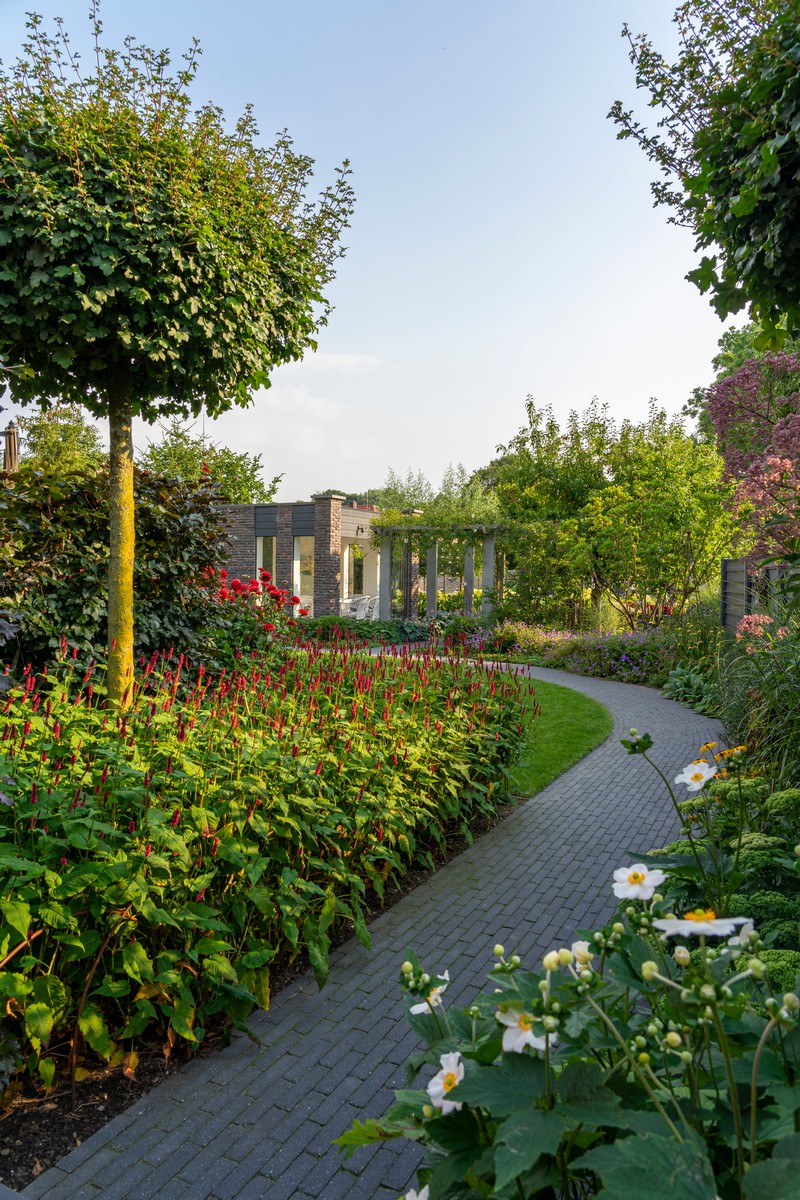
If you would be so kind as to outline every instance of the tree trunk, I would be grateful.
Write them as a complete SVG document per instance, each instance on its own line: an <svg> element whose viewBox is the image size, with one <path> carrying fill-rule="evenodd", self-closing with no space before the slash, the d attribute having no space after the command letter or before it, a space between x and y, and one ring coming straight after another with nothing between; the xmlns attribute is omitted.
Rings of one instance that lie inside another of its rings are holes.
<svg viewBox="0 0 800 1200"><path fill-rule="evenodd" d="M108 595L108 663L107 684L109 700L125 708L130 701L133 679L133 578L135 533L134 528L133 453L130 373L117 367L112 378L109 396L110 459L109 464L109 497L110 505Z"/></svg>

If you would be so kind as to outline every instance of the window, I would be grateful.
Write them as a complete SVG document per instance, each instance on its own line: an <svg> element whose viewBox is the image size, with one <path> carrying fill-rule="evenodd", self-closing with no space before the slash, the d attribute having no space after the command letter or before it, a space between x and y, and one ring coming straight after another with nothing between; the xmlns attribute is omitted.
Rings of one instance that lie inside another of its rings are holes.
<svg viewBox="0 0 800 1200"><path fill-rule="evenodd" d="M256 562L257 572L262 568L268 570L275 581L275 567L276 537L258 537L256 540Z"/></svg>
<svg viewBox="0 0 800 1200"><path fill-rule="evenodd" d="M348 587L347 596L360 595L364 593L364 549L357 543L350 543L348 547L348 556L347 573Z"/></svg>
<svg viewBox="0 0 800 1200"><path fill-rule="evenodd" d="M294 558L293 587L294 591L300 598L303 605L310 608L313 604L314 586L314 548L315 540L313 536L294 536Z"/></svg>

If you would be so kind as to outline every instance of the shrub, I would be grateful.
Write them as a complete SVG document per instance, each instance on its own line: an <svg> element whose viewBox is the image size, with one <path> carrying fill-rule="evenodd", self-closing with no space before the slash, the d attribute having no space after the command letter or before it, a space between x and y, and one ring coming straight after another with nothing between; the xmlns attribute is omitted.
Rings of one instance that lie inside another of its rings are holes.
<svg viewBox="0 0 800 1200"><path fill-rule="evenodd" d="M37 670L53 660L66 633L86 664L105 642L108 553L107 479L103 474L55 476L23 466L21 471L7 480L0 492L0 589L0 603L14 610L22 627L11 650L0 646L0 659L31 665ZM135 566L136 617L135 646L138 654L180 645L186 653L198 652L204 644L205 631L215 611L203 572L218 561L227 546L227 518L219 507L218 493L213 485L166 481L139 471L136 475L137 538Z"/></svg>

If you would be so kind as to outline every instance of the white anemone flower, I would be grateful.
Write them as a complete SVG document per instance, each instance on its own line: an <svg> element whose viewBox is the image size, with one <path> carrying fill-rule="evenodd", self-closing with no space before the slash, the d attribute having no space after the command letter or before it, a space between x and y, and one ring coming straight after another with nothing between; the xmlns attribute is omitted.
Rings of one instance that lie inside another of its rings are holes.
<svg viewBox="0 0 800 1200"><path fill-rule="evenodd" d="M683 918L667 918L653 920L653 926L663 932L666 937L680 935L686 936L699 935L723 937L736 933L736 926L749 924L752 919L745 917L735 917L717 918L713 909L698 909L685 913Z"/></svg>
<svg viewBox="0 0 800 1200"><path fill-rule="evenodd" d="M588 942L584 940L574 942L571 946L571 951L576 961L581 968L590 966L595 956L593 951Z"/></svg>
<svg viewBox="0 0 800 1200"><path fill-rule="evenodd" d="M403 1200L429 1200L429 1186L425 1185L419 1192L412 1188L406 1194Z"/></svg>
<svg viewBox="0 0 800 1200"><path fill-rule="evenodd" d="M537 1018L519 1008L510 1007L505 1011L498 1011L495 1018L505 1027L502 1040L502 1048L504 1052L522 1053L527 1046L543 1052L547 1046L547 1035L540 1037L534 1036L533 1027Z"/></svg>
<svg viewBox="0 0 800 1200"><path fill-rule="evenodd" d="M441 1070L427 1083L427 1090L432 1105L442 1110L444 1116L453 1111L460 1110L463 1105L459 1102L448 1100L447 1096L462 1080L464 1076L464 1066L458 1051L440 1055Z"/></svg>
<svg viewBox="0 0 800 1200"><path fill-rule="evenodd" d="M629 867L615 870L614 877L613 892L619 898L649 900L664 881L665 875L661 869L648 869L644 864L636 863Z"/></svg>
<svg viewBox="0 0 800 1200"><path fill-rule="evenodd" d="M410 1013L417 1015L430 1012L431 1008L443 1006L441 998L449 983L449 970L445 970L440 977L445 980L445 982L432 988L422 1002L411 1006Z"/></svg>
<svg viewBox="0 0 800 1200"><path fill-rule="evenodd" d="M702 789L708 781L716 775L718 770L717 766L709 763L704 760L697 760L686 767L673 781L677 784L686 784L690 794Z"/></svg>

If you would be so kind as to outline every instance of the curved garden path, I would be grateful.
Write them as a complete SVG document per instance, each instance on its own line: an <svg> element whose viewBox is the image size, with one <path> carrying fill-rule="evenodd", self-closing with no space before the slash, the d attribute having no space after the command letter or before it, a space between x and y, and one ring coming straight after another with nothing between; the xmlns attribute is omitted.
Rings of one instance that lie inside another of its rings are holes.
<svg viewBox="0 0 800 1200"><path fill-rule="evenodd" d="M482 988L497 940L532 963L546 950L572 940L573 930L602 922L614 908L610 872L634 854L670 841L678 825L660 779L641 758L627 756L618 741L631 726L652 733L655 759L670 778L696 756L700 744L720 737L719 723L682 708L648 688L574 676L537 667L531 676L568 686L602 701L614 715L614 731L608 740L372 924L373 952L352 940L333 953L329 982L320 994L310 974L292 983L254 1023L262 1045L237 1036L227 1050L194 1062L107 1125L27 1188L22 1195L50 1200L339 1200L394 1200L411 1185L419 1150L401 1141L362 1150L346 1162L330 1144L356 1117L379 1116L390 1103L392 1089L403 1085L401 1064L418 1043L404 1024L397 975L406 947L412 945L431 971L451 970L448 1001L464 1003Z"/></svg>

